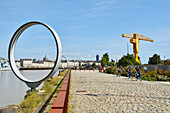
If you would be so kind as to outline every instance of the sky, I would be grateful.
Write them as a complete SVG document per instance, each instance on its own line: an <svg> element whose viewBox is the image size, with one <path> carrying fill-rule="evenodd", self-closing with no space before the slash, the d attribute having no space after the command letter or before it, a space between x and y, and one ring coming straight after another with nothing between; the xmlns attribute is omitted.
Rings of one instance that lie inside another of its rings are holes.
<svg viewBox="0 0 170 113"><path fill-rule="evenodd" d="M8 59L8 48L11 38L17 29L22 25L27 22L33 21L37 21L42 22L50 26L56 31L60 38L62 45L62 52L69 60L74 59L91 60L95 60L97 54L101 58L104 53L108 53L110 58L115 60L120 59L123 55L127 54L127 42L129 46L129 53L133 55L133 46L128 38L123 38L122 35L123 33L127 34L132 33L138 33L148 37L154 40L154 42L140 41L139 48L139 54L142 63L147 63L149 58L153 56L155 53L160 55L162 60L165 58L166 59L170 58L170 6L169 8L170 0L4 0L0 0L0 56ZM56 51L54 40L52 36L48 30L42 26L38 25L29 28L23 32L18 41L15 50L15 59L26 58L32 58L41 59L44 57L45 53L49 59L55 59Z"/></svg>

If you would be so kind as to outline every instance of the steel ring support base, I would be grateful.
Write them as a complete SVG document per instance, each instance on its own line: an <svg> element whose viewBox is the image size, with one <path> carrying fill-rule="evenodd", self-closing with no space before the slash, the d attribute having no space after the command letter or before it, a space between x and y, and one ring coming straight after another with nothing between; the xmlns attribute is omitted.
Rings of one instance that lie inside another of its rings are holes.
<svg viewBox="0 0 170 113"><path fill-rule="evenodd" d="M57 34L54 29L53 29L49 26L43 23L35 21L31 21L33 22L29 22L25 24L18 28L16 32L14 34L10 42L8 50L8 55L9 63L13 72L19 79L27 84L27 86L31 88L32 89L33 89L39 86L44 80L48 79L53 76L54 76L54 75L57 71L61 60L62 54L62 49L61 42ZM47 76L42 79L32 80L30 80L24 77L19 71L16 66L14 57L15 47L16 44L19 37L22 33L25 30L29 27L33 26L34 25L41 25L45 27L50 31L53 36L54 37L57 48L56 47L57 51L56 58L54 66L51 71Z"/></svg>

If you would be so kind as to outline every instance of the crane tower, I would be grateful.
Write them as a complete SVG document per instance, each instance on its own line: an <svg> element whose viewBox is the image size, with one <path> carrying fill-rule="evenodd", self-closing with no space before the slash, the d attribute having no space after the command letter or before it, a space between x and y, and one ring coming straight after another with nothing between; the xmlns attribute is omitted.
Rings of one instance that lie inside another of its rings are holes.
<svg viewBox="0 0 170 113"><path fill-rule="evenodd" d="M139 64L140 62L138 58L139 46L139 40L141 40L153 42L154 40L151 39L143 35L141 35L137 33L132 33L128 34L122 34L122 37L131 38L130 41L131 44L132 42L133 46L133 50L135 58L135 59Z"/></svg>

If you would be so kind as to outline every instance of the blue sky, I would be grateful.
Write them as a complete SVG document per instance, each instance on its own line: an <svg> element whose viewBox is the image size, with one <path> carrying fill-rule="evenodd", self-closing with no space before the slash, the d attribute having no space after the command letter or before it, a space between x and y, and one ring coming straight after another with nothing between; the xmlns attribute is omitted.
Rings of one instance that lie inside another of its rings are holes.
<svg viewBox="0 0 170 113"><path fill-rule="evenodd" d="M56 30L62 42L63 54L69 58L67 59L79 59L94 60L96 55L99 54L101 60L102 55L107 52L109 53L110 59L118 59L127 53L127 43L129 43L129 49L130 53L133 54L133 46L129 42L129 39L121 37L123 33L137 33L142 34L149 37L155 41L154 43L149 42L145 41L140 41L139 50L139 55L141 58L142 63L147 63L149 58L155 53L160 54L163 60L165 55L167 60L170 56L170 6L169 8L170 0L47 0L7 0L3 1L1 0L0 7L0 52L0 56L7 58L7 52L9 43L12 36L19 26L20 26L26 22L33 21L38 21L43 22L49 25ZM17 44L16 51L15 59L24 58L33 58L42 59L45 54L51 59L55 59L55 45L52 37L46 29L40 26L36 26L30 28L23 33L20 38Z"/></svg>

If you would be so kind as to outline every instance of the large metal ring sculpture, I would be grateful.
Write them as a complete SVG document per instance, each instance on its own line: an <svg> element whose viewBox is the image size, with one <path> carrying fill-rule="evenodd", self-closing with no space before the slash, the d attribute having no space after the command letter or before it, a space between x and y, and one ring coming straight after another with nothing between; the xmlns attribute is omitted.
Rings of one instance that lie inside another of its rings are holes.
<svg viewBox="0 0 170 113"><path fill-rule="evenodd" d="M33 89L39 86L44 80L48 79L53 76L54 76L54 75L57 71L61 60L62 54L62 49L61 42L58 35L57 34L54 29L53 29L49 26L43 23L35 21L31 21L33 22L29 22L23 25L17 29L17 30L14 34L11 40L9 45L8 52L9 63L13 72L19 79L27 84L27 86L31 88L32 89ZM55 40L55 41L57 48L57 53L55 62L54 66L51 71L47 76L40 80L30 80L24 77L19 71L16 66L14 57L15 47L17 41L22 32L28 28L29 27L30 27L34 25L41 25L47 28L52 34Z"/></svg>

